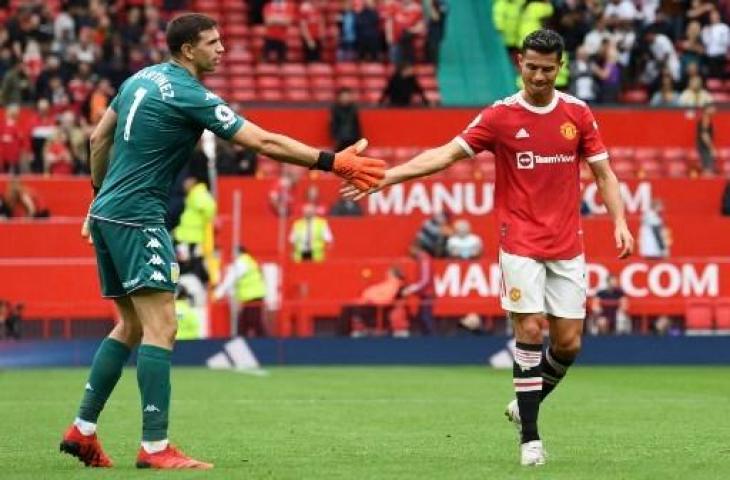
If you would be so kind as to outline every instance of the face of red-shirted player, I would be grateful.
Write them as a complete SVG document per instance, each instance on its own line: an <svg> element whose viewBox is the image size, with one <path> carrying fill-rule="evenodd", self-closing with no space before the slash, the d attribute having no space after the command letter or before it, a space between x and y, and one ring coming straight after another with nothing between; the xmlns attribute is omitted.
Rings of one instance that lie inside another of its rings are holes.
<svg viewBox="0 0 730 480"><path fill-rule="evenodd" d="M520 69L525 91L530 98L537 103L549 102L551 98L556 78L560 68L560 60L557 53L545 54L532 50L528 50L519 56Z"/></svg>

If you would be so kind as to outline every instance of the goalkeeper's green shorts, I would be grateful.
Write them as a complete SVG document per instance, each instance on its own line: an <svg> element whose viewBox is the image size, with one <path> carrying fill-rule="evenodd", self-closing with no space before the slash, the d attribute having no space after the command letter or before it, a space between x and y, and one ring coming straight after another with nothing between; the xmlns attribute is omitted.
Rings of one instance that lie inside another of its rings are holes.
<svg viewBox="0 0 730 480"><path fill-rule="evenodd" d="M108 298L124 296L143 288L149 288L174 292L179 278L179 268L170 236L164 226L158 225L137 227L91 217L89 226L95 249L102 296Z"/></svg>

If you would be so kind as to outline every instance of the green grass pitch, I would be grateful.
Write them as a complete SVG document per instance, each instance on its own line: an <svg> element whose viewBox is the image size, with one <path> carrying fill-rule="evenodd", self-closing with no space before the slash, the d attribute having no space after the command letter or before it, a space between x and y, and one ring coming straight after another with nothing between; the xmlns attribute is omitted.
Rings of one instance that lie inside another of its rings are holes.
<svg viewBox="0 0 730 480"><path fill-rule="evenodd" d="M519 467L516 433L503 416L503 408L512 396L510 372L473 367L413 368L356 368L273 368L267 377L199 369L173 369L172 440L188 454L217 464L212 472L140 472L133 467L140 431L140 410L134 370L127 369L100 420L100 438L116 466L110 470L88 470L74 459L58 452L59 436L73 418L86 376L86 369L0 371L0 479L127 479L131 478L218 479L606 479L730 479L730 368L600 368L576 367L542 407L541 433L549 454L547 466L535 470Z"/></svg>

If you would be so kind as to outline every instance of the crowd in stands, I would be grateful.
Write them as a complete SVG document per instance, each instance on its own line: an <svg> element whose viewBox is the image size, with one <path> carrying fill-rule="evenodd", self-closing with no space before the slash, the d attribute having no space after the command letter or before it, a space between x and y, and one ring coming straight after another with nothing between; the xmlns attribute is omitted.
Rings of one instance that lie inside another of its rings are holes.
<svg viewBox="0 0 730 480"><path fill-rule="evenodd" d="M652 105L698 107L713 101L728 102L730 98L728 51L730 47L730 2L726 0L526 0L494 0L494 25L500 32L507 47L515 53L525 35L539 26L549 26L562 34L566 41L565 72L557 79L561 85L583 100L593 103L614 103L621 101L644 103L651 98Z"/></svg>

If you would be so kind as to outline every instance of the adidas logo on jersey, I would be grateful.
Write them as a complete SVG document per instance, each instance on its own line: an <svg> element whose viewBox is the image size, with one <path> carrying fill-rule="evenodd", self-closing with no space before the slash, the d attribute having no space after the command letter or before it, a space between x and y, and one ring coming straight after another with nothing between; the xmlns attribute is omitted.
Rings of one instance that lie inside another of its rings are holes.
<svg viewBox="0 0 730 480"><path fill-rule="evenodd" d="M164 263L162 259L159 255L155 254L148 260L147 264L156 265L161 265Z"/></svg>
<svg viewBox="0 0 730 480"><path fill-rule="evenodd" d="M159 282L163 282L167 280L166 279L164 275L158 271L154 271L150 277L150 280Z"/></svg>
<svg viewBox="0 0 730 480"><path fill-rule="evenodd" d="M154 405L152 404L148 404L143 410L143 412L147 413L160 412L160 409Z"/></svg>
<svg viewBox="0 0 730 480"><path fill-rule="evenodd" d="M149 240L150 241L146 244L146 248L150 248L154 249L162 247L161 246L161 244L157 239L153 238Z"/></svg>
<svg viewBox="0 0 730 480"><path fill-rule="evenodd" d="M521 129L516 133L515 138L515 139L519 139L528 138L530 137L529 133L523 128L519 128Z"/></svg>

